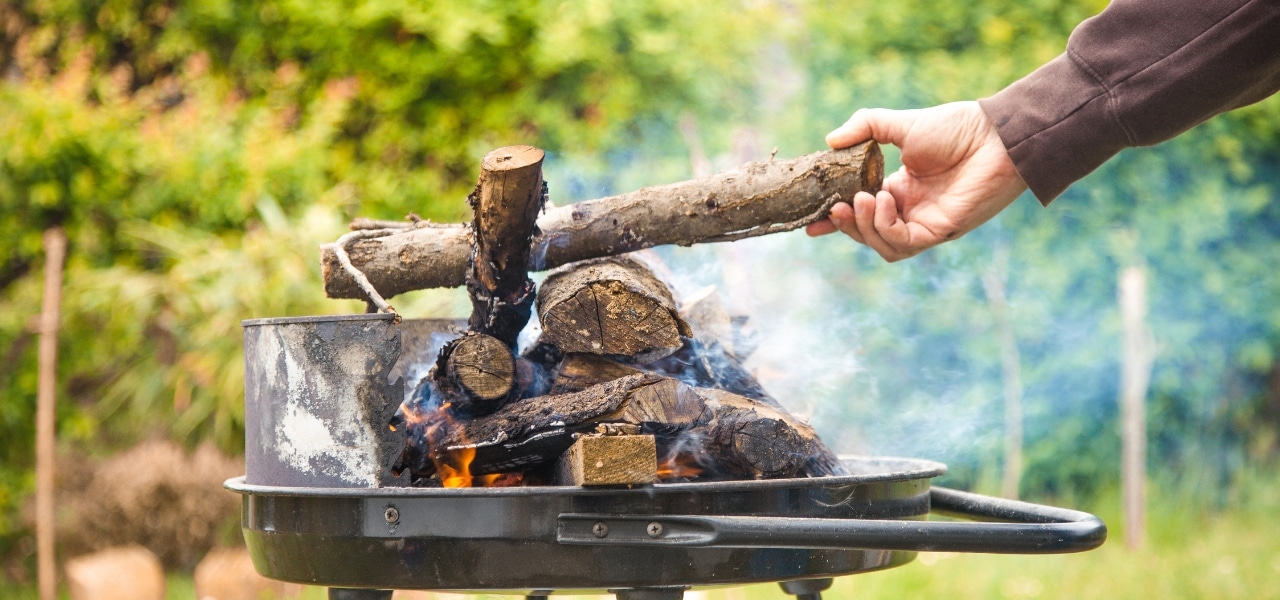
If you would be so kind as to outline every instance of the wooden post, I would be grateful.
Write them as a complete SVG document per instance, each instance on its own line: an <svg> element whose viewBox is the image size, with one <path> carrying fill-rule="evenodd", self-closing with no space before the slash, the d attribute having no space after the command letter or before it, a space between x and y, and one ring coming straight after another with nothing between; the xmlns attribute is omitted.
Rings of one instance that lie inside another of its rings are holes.
<svg viewBox="0 0 1280 600"><path fill-rule="evenodd" d="M1147 299L1145 267L1129 266L1120 271L1118 283L1118 298L1120 306L1123 330L1120 401L1121 409L1122 462L1121 466L1123 509L1126 545L1131 550L1142 546L1145 535L1145 449L1146 441L1144 399L1147 393L1154 355L1154 340L1146 323Z"/></svg>
<svg viewBox="0 0 1280 600"><path fill-rule="evenodd" d="M1004 281L1007 275L1008 249L1004 246L999 246L995 262L996 270L983 275L982 280L995 325L1001 356L1004 403L1005 434L1004 439L1004 465L1001 482L1001 495L1006 498L1018 499L1022 466L1023 424L1023 385L1021 380L1020 355L1010 318Z"/></svg>
<svg viewBox="0 0 1280 600"><path fill-rule="evenodd" d="M55 416L57 339L60 321L60 308L63 266L66 248L66 238L62 228L54 227L45 231L43 241L46 257L43 303L40 323L38 361L39 365L36 425L36 522L38 585L41 600L55 600L57 591L54 530L55 526Z"/></svg>

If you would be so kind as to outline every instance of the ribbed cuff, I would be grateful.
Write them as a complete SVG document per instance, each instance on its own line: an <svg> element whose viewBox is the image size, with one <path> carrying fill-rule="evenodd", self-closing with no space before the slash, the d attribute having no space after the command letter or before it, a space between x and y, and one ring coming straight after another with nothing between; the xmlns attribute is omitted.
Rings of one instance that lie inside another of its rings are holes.
<svg viewBox="0 0 1280 600"><path fill-rule="evenodd" d="M995 126L1017 170L1039 201L1047 206L1071 184L1087 175L1128 145L1128 138L1114 115L1107 90L1086 69L1067 54L1063 54L993 96L978 101L980 105Z"/></svg>

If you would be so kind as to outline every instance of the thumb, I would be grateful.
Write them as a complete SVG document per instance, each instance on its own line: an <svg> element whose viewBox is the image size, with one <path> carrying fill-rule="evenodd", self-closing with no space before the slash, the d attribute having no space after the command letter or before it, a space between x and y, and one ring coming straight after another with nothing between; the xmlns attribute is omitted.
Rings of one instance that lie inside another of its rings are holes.
<svg viewBox="0 0 1280 600"><path fill-rule="evenodd" d="M824 140L833 149L844 148L871 139L879 143L885 143L900 146L910 126L915 120L910 111L900 111L885 109L859 109L842 125L829 133Z"/></svg>

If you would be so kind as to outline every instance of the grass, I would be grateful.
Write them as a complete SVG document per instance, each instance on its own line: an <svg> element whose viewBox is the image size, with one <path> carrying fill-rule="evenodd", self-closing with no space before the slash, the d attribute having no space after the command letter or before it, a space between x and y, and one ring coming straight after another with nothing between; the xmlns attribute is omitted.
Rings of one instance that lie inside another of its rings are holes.
<svg viewBox="0 0 1280 600"><path fill-rule="evenodd" d="M1110 540L1098 550L1080 554L1041 556L923 553L911 564L887 571L840 578L824 595L825 600L896 600L916 598L1039 600L1094 598L1125 599L1280 599L1280 537L1277 533L1277 517L1280 513L1280 473L1271 468L1248 475L1226 495L1225 507L1210 512L1186 500L1188 494L1152 494L1146 542L1140 549L1130 550L1126 546L1116 497L1105 498L1091 508L1110 524ZM698 591L685 596L689 600L782 600L786 598L776 584ZM184 600L196 597L189 574L171 574L167 597ZM34 585L14 586L0 581L0 598L22 600L37 598ZM418 593L396 595L411 600L464 600L463 595ZM303 600L322 600L328 597L323 588L306 588L302 596Z"/></svg>

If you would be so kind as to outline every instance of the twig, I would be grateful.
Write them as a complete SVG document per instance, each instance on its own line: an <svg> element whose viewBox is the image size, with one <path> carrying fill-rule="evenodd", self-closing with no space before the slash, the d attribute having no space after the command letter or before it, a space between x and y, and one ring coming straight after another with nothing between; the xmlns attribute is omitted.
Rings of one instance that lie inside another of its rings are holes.
<svg viewBox="0 0 1280 600"><path fill-rule="evenodd" d="M406 214L405 221L382 220L359 217L353 220L349 225L349 229L355 231L387 229L399 231L432 226L432 222L421 217L413 212Z"/></svg>
<svg viewBox="0 0 1280 600"><path fill-rule="evenodd" d="M346 245L354 241L382 237L393 234L407 227L398 227L394 228L370 229L356 230L339 237L333 244L334 252L343 268L352 278L366 295L371 302L384 312L395 315L395 322L399 323L401 317L389 303L381 296L363 273L353 265L346 250ZM356 226L353 221L352 226Z"/></svg>

